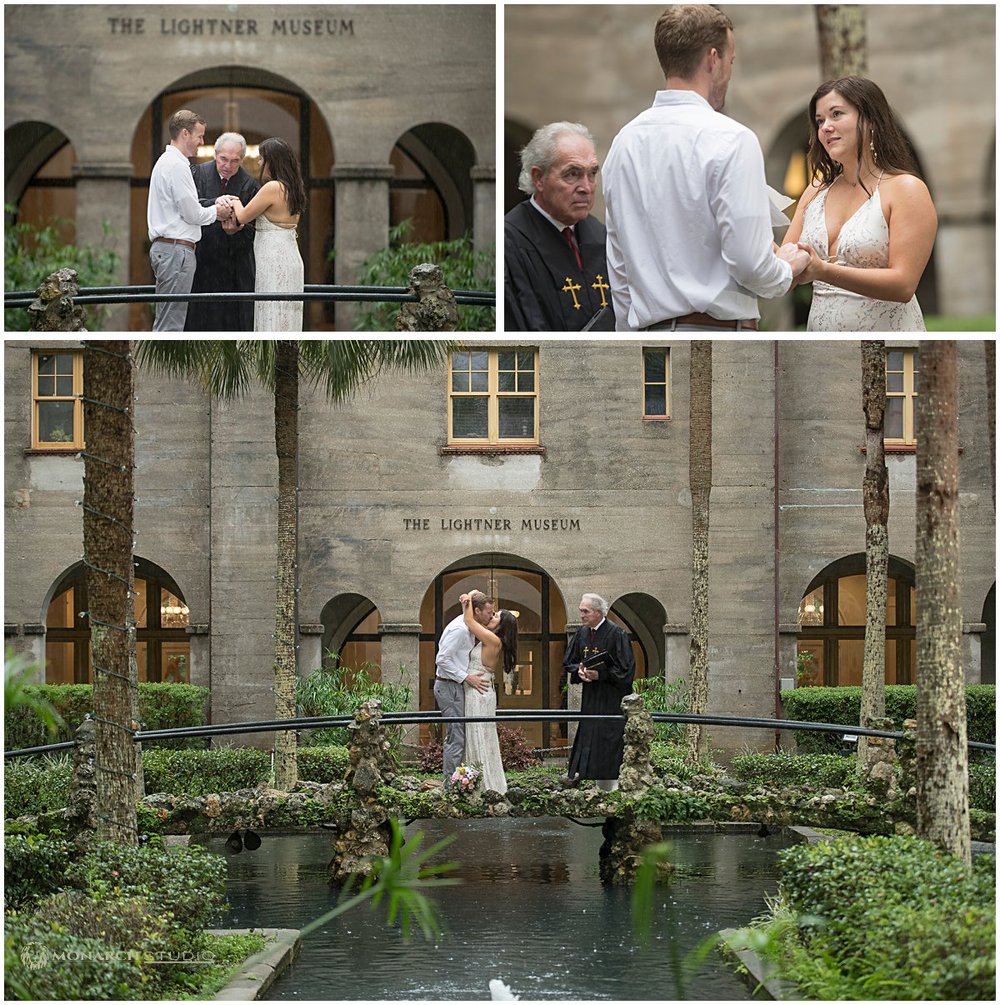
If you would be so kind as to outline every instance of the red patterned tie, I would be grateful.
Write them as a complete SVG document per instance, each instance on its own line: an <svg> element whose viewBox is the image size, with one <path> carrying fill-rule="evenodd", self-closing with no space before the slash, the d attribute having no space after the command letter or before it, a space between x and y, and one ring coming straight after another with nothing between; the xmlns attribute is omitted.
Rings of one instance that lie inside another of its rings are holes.
<svg viewBox="0 0 1000 1005"><path fill-rule="evenodd" d="M578 266L582 271L582 257L571 227L568 226L563 229L562 233L567 244L573 252L575 258Z"/></svg>
<svg viewBox="0 0 1000 1005"><path fill-rule="evenodd" d="M229 179L220 175L221 181L221 194L225 194L228 180Z"/></svg>

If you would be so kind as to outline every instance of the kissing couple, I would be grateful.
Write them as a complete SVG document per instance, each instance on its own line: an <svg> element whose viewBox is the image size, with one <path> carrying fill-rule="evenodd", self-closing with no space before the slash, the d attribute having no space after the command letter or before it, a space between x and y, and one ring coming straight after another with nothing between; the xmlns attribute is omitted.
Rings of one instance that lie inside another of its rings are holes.
<svg viewBox="0 0 1000 1005"><path fill-rule="evenodd" d="M500 671L512 674L517 664L518 627L515 615L509 610L494 611L494 605L483 592L475 591L459 597L463 613L448 624L440 638L436 660L435 699L444 717L494 717L497 709L496 679ZM507 783L500 753L496 722L452 722L446 724L443 764L444 788L449 789L457 780L452 777L461 764L477 767L481 772L481 786L484 791L507 792Z"/></svg>

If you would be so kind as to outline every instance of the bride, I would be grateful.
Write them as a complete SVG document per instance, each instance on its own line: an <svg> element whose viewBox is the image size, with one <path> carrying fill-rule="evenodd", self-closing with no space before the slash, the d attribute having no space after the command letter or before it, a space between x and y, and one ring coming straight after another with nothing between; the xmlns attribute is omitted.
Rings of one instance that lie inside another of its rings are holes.
<svg viewBox="0 0 1000 1005"><path fill-rule="evenodd" d="M513 672L517 662L517 645L518 637L517 620L509 610L500 610L485 627L475 621L470 594L463 594L460 598L465 624L478 640L470 655L469 670L481 672L490 679L491 686L483 694L470 687L466 695L465 715L490 717L496 714L495 676L499 668L508 673ZM507 791L507 784L500 753L496 724L491 722L475 723L466 723L464 762L469 765L478 765L482 768L481 784L484 791L491 790L502 794Z"/></svg>
<svg viewBox="0 0 1000 1005"><path fill-rule="evenodd" d="M255 292L302 292L304 287L304 268L298 246L296 228L306 203L305 187L295 155L288 143L280 138L273 137L263 141L259 148L263 186L245 207L234 197L222 196L233 208L236 221L240 226L257 219L254 252L256 271ZM303 301L256 301L254 309L254 331L302 331Z"/></svg>
<svg viewBox="0 0 1000 1005"><path fill-rule="evenodd" d="M925 326L915 291L929 259L936 235L937 219L927 185L920 179L904 135L880 87L869 79L851 76L822 84L811 98L809 164L814 181L804 192L784 241L795 242L810 254L810 263L797 278L798 283L813 282L813 299L807 327L809 331L924 331Z"/></svg>

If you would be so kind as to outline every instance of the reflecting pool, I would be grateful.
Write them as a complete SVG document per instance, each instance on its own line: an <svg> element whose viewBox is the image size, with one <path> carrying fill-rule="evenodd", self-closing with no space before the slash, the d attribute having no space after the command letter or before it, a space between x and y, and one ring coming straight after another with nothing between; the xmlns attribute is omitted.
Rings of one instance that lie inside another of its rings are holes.
<svg viewBox="0 0 1000 1005"><path fill-rule="evenodd" d="M649 949L639 949L632 934L629 890L603 888L597 875L601 829L558 818L491 820L424 820L407 827L406 834L425 831L424 847L452 833L457 837L441 856L458 864L462 885L433 891L448 932L433 946L416 933L406 944L399 930L384 927L384 907L377 914L364 904L306 937L299 960L269 990L268 999L448 1001L489 999L488 980L499 977L523 1000L675 1000L681 998L671 964L671 939L682 956L719 929L743 926L765 909L764 896L776 892L776 854L792 841L780 834L689 832L668 834L676 869L673 881L656 893L653 938ZM230 911L219 922L226 927L301 927L335 906L337 894L326 885L332 838L322 835L264 837L261 849L228 858ZM683 988L686 1000L750 1000L749 987L712 954ZM213 850L222 851L222 839L210 843Z"/></svg>

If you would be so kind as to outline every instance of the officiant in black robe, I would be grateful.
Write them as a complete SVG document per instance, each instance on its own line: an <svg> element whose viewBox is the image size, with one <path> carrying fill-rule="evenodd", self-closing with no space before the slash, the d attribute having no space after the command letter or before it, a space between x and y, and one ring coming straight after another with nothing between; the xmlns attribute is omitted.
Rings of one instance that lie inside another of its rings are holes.
<svg viewBox="0 0 1000 1005"><path fill-rule="evenodd" d="M592 135L583 124L563 121L539 127L521 152L521 169L517 186L530 199L511 208L504 219L505 291L504 329L508 331L550 331L615 330L605 251L606 229L592 214L597 190L599 166Z"/></svg>
<svg viewBox="0 0 1000 1005"><path fill-rule="evenodd" d="M220 220L202 228L202 235L196 249L197 265L191 293L236 292L255 292L254 242L255 229L252 223L233 233L227 233ZM212 206L221 194L236 195L245 206L262 186L242 165L246 147L244 138L234 133L225 133L217 139L215 160L193 166L192 171L200 203ZM214 331L252 331L254 327L254 301L216 301L206 300L189 304L184 330L191 332Z"/></svg>
<svg viewBox="0 0 1000 1005"><path fill-rule="evenodd" d="M585 594L580 607L581 619L584 623L576 633L566 652L563 665L571 686L582 686L580 714L622 715L621 700L631 692L635 669L634 656L628 634L606 618L607 604L597 595ZM569 763L568 778L571 783L585 779L593 779L616 784L624 754L624 718L604 720L580 720ZM582 681L579 672L582 663L587 667L586 676L594 679Z"/></svg>
<svg viewBox="0 0 1000 1005"><path fill-rule="evenodd" d="M606 229L595 217L588 215L571 228L579 253L579 259L565 237L527 201L517 205L504 218L505 303L504 325L506 331L581 331L601 315L589 330L612 331L615 327L605 254Z"/></svg>

